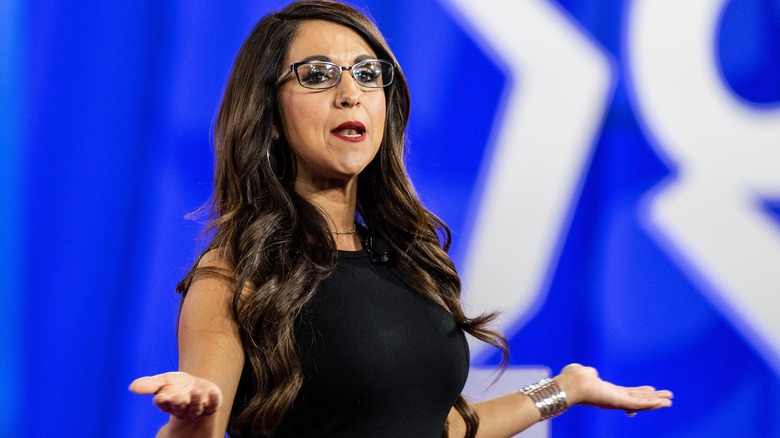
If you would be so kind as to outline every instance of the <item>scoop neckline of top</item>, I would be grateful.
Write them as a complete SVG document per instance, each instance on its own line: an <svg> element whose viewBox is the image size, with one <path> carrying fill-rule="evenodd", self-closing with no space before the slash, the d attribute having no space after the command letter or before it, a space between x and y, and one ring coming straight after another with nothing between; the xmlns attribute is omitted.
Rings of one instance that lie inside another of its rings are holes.
<svg viewBox="0 0 780 438"><path fill-rule="evenodd" d="M339 257L346 258L353 258L353 259L366 257L368 255L366 249L364 248L362 249L353 251L351 250L338 250L338 253Z"/></svg>

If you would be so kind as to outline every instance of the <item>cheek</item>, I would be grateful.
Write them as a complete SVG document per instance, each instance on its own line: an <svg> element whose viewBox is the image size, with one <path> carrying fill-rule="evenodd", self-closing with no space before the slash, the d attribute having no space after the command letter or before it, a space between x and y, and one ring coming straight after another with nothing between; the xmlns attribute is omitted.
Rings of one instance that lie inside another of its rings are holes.
<svg viewBox="0 0 780 438"><path fill-rule="evenodd" d="M387 114L385 99L383 97L376 105L374 113L375 115L374 119L374 123L376 124L375 128L379 134L380 140L383 136L384 138Z"/></svg>
<svg viewBox="0 0 780 438"><path fill-rule="evenodd" d="M298 140L307 135L306 133L310 131L312 126L316 123L317 117L320 112L309 102L304 102L299 98L287 96L280 104L280 113L282 120L281 126L288 141L293 141Z"/></svg>

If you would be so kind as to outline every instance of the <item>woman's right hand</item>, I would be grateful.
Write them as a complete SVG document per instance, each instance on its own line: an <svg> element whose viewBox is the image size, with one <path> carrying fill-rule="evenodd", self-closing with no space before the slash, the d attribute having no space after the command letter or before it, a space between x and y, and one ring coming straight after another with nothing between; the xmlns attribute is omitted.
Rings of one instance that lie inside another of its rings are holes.
<svg viewBox="0 0 780 438"><path fill-rule="evenodd" d="M222 403L223 399L222 393L219 387L211 381L183 372L169 372L152 376L139 378L133 381L129 388L133 392L140 394L150 394L154 395L153 403L161 410L183 420L194 420L214 414Z"/></svg>

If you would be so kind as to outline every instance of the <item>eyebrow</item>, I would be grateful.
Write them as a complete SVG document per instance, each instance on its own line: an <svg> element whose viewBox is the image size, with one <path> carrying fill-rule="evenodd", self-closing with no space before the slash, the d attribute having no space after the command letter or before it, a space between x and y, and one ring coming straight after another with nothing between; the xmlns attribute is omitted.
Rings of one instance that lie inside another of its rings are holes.
<svg viewBox="0 0 780 438"><path fill-rule="evenodd" d="M325 55L313 55L305 58L298 62L306 63L316 61L333 62L331 58ZM358 63L368 59L377 59L369 54L363 54L358 56L354 59L354 63Z"/></svg>
<svg viewBox="0 0 780 438"><path fill-rule="evenodd" d="M321 55L312 55L314 56L309 56L297 62L303 62L303 63L315 61L320 61L331 62L331 58L327 56Z"/></svg>

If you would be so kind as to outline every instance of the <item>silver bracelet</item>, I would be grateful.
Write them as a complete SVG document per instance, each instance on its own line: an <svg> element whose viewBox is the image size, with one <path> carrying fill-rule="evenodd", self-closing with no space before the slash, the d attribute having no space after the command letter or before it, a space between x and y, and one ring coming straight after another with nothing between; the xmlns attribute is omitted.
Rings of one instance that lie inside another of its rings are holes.
<svg viewBox="0 0 780 438"><path fill-rule="evenodd" d="M545 420L556 417L566 411L568 407L566 399L566 393L559 386L555 380L549 378L545 378L534 384L529 385L517 391L529 396L539 410L541 415L541 420Z"/></svg>

